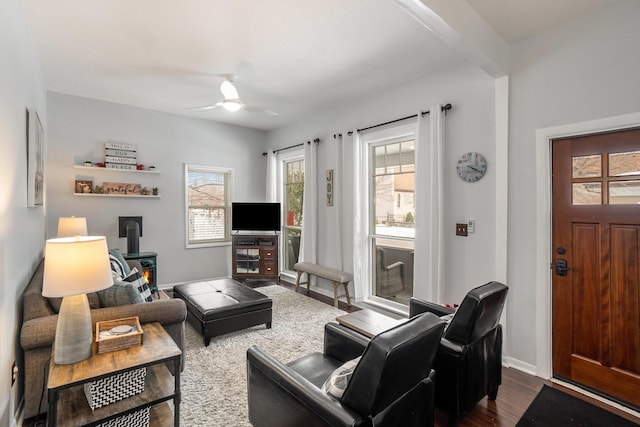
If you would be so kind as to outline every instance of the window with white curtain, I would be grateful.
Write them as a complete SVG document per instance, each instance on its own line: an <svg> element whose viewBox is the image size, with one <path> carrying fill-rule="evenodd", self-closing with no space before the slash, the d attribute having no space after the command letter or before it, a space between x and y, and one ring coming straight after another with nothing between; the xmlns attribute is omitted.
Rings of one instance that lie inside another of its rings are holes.
<svg viewBox="0 0 640 427"><path fill-rule="evenodd" d="M368 299L383 305L391 305L406 306L413 293L413 275L415 228L415 127L400 126L365 135L361 138L367 144L368 170L366 183L369 196L369 210L368 250L372 282L369 291Z"/></svg>
<svg viewBox="0 0 640 427"><path fill-rule="evenodd" d="M231 189L232 169L208 166L185 164L186 246L188 248L211 246L226 244L230 241L231 230Z"/></svg>

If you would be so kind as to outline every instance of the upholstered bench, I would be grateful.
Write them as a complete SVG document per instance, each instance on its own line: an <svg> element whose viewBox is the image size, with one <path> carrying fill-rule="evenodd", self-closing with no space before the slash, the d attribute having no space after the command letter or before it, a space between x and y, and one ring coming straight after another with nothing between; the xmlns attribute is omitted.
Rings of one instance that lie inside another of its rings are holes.
<svg viewBox="0 0 640 427"><path fill-rule="evenodd" d="M266 296L230 278L212 280L195 282L174 286L173 290L174 298L179 298L185 301L187 309L187 320L203 335L204 345L208 346L212 337L243 329L264 323L268 329L272 326L272 300Z"/></svg>
<svg viewBox="0 0 640 427"><path fill-rule="evenodd" d="M311 274L312 275L330 280L332 282L334 293L334 306L338 308L338 298L342 297L346 297L348 305L350 306L350 298L348 288L348 283L354 278L351 274L346 272L309 262L299 262L294 264L294 269L297 273L297 277L295 289L297 291L300 284L307 284L307 295L309 292ZM338 295L338 289L340 285L344 286L345 293L341 295ZM307 279L305 282L301 282L300 280L303 273L307 273Z"/></svg>

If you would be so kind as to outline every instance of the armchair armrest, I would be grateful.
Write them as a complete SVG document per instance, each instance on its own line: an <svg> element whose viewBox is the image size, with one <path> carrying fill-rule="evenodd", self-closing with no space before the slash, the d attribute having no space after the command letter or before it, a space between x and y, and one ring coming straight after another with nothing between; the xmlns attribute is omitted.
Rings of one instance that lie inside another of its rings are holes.
<svg viewBox="0 0 640 427"><path fill-rule="evenodd" d="M392 270L398 268L400 268L403 273L404 268L404 264L402 261L398 261L386 266L385 270Z"/></svg>
<svg viewBox="0 0 640 427"><path fill-rule="evenodd" d="M286 425L313 425L354 426L361 418L353 411L345 407L337 400L327 394L287 366L255 346L251 346L247 351L247 375L249 418L251 423L256 426L275 426L284 425L286 420Z"/></svg>
<svg viewBox="0 0 640 427"><path fill-rule="evenodd" d="M415 298L411 298L409 306L410 312L409 316L412 317L418 314L426 312L430 312L440 317L451 314L455 312L455 310L430 302L421 300Z"/></svg>
<svg viewBox="0 0 640 427"><path fill-rule="evenodd" d="M324 344L324 355L330 357L343 363L354 358L361 356L369 342L368 338L354 331L336 323L331 322L325 325Z"/></svg>

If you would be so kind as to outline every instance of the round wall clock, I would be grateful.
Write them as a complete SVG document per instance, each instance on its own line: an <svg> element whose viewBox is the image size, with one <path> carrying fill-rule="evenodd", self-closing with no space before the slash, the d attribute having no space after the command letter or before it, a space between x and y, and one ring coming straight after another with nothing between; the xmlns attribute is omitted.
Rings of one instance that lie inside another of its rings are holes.
<svg viewBox="0 0 640 427"><path fill-rule="evenodd" d="M486 160L482 154L475 152L470 152L462 155L457 163L457 173L460 178L467 182L475 182L481 179L484 175L486 171Z"/></svg>

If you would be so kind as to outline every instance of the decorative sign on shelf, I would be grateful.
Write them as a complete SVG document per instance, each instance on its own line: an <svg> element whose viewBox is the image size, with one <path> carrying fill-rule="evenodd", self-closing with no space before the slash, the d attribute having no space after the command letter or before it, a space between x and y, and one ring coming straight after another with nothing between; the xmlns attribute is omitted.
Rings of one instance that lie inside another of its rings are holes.
<svg viewBox="0 0 640 427"><path fill-rule="evenodd" d="M105 142L105 164L107 168L125 170L137 170L137 150L135 145L112 142Z"/></svg>
<svg viewBox="0 0 640 427"><path fill-rule="evenodd" d="M106 148L105 151L105 155L107 156L128 157L132 158L136 158L136 151L119 150L115 149L110 149Z"/></svg>
<svg viewBox="0 0 640 427"><path fill-rule="evenodd" d="M75 193L81 193L85 194L94 192L93 191L93 181L89 180L80 179L75 181Z"/></svg>
<svg viewBox="0 0 640 427"><path fill-rule="evenodd" d="M105 149L123 150L136 152L134 151L138 151L135 145L119 143L115 142L105 142Z"/></svg>
<svg viewBox="0 0 640 427"><path fill-rule="evenodd" d="M141 184L129 183L103 182L103 193L106 194L132 195L142 195L142 189Z"/></svg>

